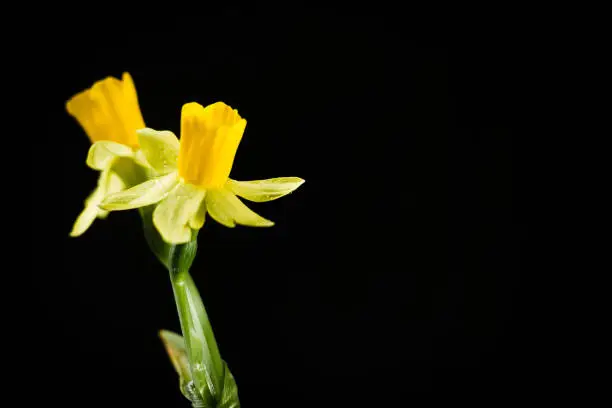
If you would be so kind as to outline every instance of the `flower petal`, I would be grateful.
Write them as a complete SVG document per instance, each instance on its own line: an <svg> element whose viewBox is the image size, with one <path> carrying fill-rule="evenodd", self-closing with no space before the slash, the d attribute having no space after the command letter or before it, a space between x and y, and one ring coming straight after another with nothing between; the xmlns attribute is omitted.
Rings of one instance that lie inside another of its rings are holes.
<svg viewBox="0 0 612 408"><path fill-rule="evenodd" d="M239 116L237 111L221 102L210 105L205 108L197 103L193 102L184 105L181 112L181 138L178 162L179 175L188 183L194 184L206 189L218 189L223 187L230 173L236 153L246 126L246 121Z"/></svg>
<svg viewBox="0 0 612 408"><path fill-rule="evenodd" d="M121 191L125 189L125 185L122 178L114 172L111 166L108 177L106 180L106 190L105 195L112 194Z"/></svg>
<svg viewBox="0 0 612 408"><path fill-rule="evenodd" d="M159 131L149 128L145 128L137 131L139 143L142 151L151 167L161 175L169 173L176 170L177 166L179 147L179 142L176 136L171 131Z"/></svg>
<svg viewBox="0 0 612 408"><path fill-rule="evenodd" d="M100 141L95 143L90 147L86 163L90 168L97 170L103 170L109 166L112 160L118 157L133 157L133 151L130 147L111 141Z"/></svg>
<svg viewBox="0 0 612 408"><path fill-rule="evenodd" d="M88 204L90 205L86 205L84 209L77 218L69 235L72 237L77 237L82 235L92 224L101 211L96 205ZM98 194L98 188L90 195L90 199ZM94 200L90 200L89 199L90 203Z"/></svg>
<svg viewBox="0 0 612 408"><path fill-rule="evenodd" d="M238 181L229 179L226 184L226 188L242 198L255 202L263 202L275 200L284 196L294 191L306 181L297 177L280 177L265 180L243 181Z"/></svg>
<svg viewBox="0 0 612 408"><path fill-rule="evenodd" d="M206 199L206 207L211 217L221 224L231 228L238 224L256 227L261 227L274 226L273 222L262 217L251 210L243 203L239 199L236 195L229 191L224 189L212 190L207 191Z"/></svg>
<svg viewBox="0 0 612 408"><path fill-rule="evenodd" d="M192 229L201 229L203 226L205 222L206 212L206 202L204 199L200 204L200 205L198 209L191 219L189 220L189 224Z"/></svg>
<svg viewBox="0 0 612 408"><path fill-rule="evenodd" d="M173 244L179 244L188 242L191 238L191 230L190 225L192 219L197 212L207 192L189 184L179 183L177 187L162 201L156 207L153 214L153 222L164 241Z"/></svg>
<svg viewBox="0 0 612 408"><path fill-rule="evenodd" d="M91 225L96 218L104 219L108 214L108 212L99 208L98 206L107 194L120 191L124 188L124 184L121 178L114 173L110 166L100 173L97 187L85 201L85 207L75 222L70 233L70 237L77 237L83 234Z"/></svg>
<svg viewBox="0 0 612 408"><path fill-rule="evenodd" d="M134 82L131 76L127 71L122 74L122 84L124 107L123 117L127 131L131 131L145 127L145 125L139 105L138 98Z"/></svg>
<svg viewBox="0 0 612 408"><path fill-rule="evenodd" d="M139 147L135 131L145 126L139 107L135 86L129 73L124 73L122 80L112 77L107 77L95 83L92 87L77 94L66 103L66 108L69 114L76 118L89 137L92 142L108 140L124 144L134 148Z"/></svg>
<svg viewBox="0 0 612 408"><path fill-rule="evenodd" d="M149 172L152 174L156 174L148 162L145 155L140 148L134 154L133 158L134 162L141 166L145 169L145 171Z"/></svg>
<svg viewBox="0 0 612 408"><path fill-rule="evenodd" d="M142 207L156 203L165 198L168 194L178 184L178 174L175 172L167 175L155 178L135 186L127 190L106 196L99 208L109 211L126 210Z"/></svg>

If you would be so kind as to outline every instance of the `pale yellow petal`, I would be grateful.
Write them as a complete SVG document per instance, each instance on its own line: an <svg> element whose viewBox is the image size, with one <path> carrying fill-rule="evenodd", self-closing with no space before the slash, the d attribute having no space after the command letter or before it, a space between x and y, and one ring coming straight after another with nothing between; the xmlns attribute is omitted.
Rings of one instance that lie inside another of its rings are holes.
<svg viewBox="0 0 612 408"><path fill-rule="evenodd" d="M262 217L251 210L243 203L239 199L236 195L229 191L224 189L217 190L209 190L205 198L207 210L211 217L223 225L229 227L233 227L237 224L256 227L263 227L274 226L273 222Z"/></svg>
<svg viewBox="0 0 612 408"><path fill-rule="evenodd" d="M117 157L132 157L134 153L130 147L111 141L100 141L95 143L90 147L86 163L90 168L97 170L103 170L109 167L111 162Z"/></svg>
<svg viewBox="0 0 612 408"><path fill-rule="evenodd" d="M242 198L255 202L263 202L275 200L284 196L294 191L306 181L297 177L281 177L271 179L248 181L238 181L229 179L226 184L226 188Z"/></svg>
<svg viewBox="0 0 612 408"><path fill-rule="evenodd" d="M107 195L121 191L125 188L125 184L122 178L115 173L112 168L108 176L106 190L106 195Z"/></svg>
<svg viewBox="0 0 612 408"><path fill-rule="evenodd" d="M206 192L189 184L179 183L179 185L162 201L156 207L153 214L153 222L164 241L173 244L179 244L188 242L191 238L192 232L190 226L191 221L198 210Z"/></svg>
<svg viewBox="0 0 612 408"><path fill-rule="evenodd" d="M108 211L127 210L142 207L156 203L164 199L176 186L178 182L178 176L175 172L170 174L152 179L126 190L113 194L107 196L100 205L101 208Z"/></svg>
<svg viewBox="0 0 612 408"><path fill-rule="evenodd" d="M109 212L98 207L99 205L107 195L124 190L126 186L122 178L113 171L113 166L101 173L105 176L100 177L98 189L102 194L90 203L86 202L86 205L93 205L97 210L97 218L102 219L106 219L109 213ZM106 172L108 175L104 175Z"/></svg>
<svg viewBox="0 0 612 408"><path fill-rule="evenodd" d="M77 218L70 233L70 237L77 237L82 235L92 224L98 215L98 210L97 206L88 205L84 209Z"/></svg>
<svg viewBox="0 0 612 408"><path fill-rule="evenodd" d="M133 158L134 162L141 166L145 168L145 171L149 172L153 172L156 176L157 174L151 167L147 160L145 155L142 151L142 150L138 149L134 154Z"/></svg>
<svg viewBox="0 0 612 408"><path fill-rule="evenodd" d="M101 208L97 207L98 215L97 213L97 218L103 220L105 220L108 216L110 214L108 211L100 209Z"/></svg>
<svg viewBox="0 0 612 408"><path fill-rule="evenodd" d="M179 142L176 136L171 131L159 131L149 128L145 128L137 131L139 144L148 164L160 175L166 174L176 170L179 150Z"/></svg>
<svg viewBox="0 0 612 408"><path fill-rule="evenodd" d="M70 233L70 237L77 237L83 234L92 224L96 218L105 218L109 213L97 207L108 193L118 191L124 188L123 181L113 172L109 166L100 173L96 189L89 195L85 201L85 208L77 218Z"/></svg>
<svg viewBox="0 0 612 408"><path fill-rule="evenodd" d="M206 214L206 201L202 200L198 209L191 219L189 220L189 224L192 229L198 229L198 230L202 228L205 222Z"/></svg>

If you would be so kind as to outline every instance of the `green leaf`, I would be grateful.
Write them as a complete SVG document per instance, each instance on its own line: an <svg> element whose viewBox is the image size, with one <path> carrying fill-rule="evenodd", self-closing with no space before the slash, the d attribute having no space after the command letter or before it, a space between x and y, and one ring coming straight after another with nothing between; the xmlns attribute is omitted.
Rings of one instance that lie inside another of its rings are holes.
<svg viewBox="0 0 612 408"><path fill-rule="evenodd" d="M182 378L188 382L192 380L187 355L183 338L180 335L170 331L162 330L158 333L161 339L172 363L175 370L179 375Z"/></svg>
<svg viewBox="0 0 612 408"><path fill-rule="evenodd" d="M160 336L162 340L175 369L179 375L181 391L185 397L192 402L194 406L198 406L216 408L240 408L237 386L235 380L228 367L227 363L223 362L224 373L223 380L223 391L221 396L216 403L210 400L206 401L196 393L194 387L190 385L192 380L185 344L183 337L170 331L162 330Z"/></svg>
<svg viewBox="0 0 612 408"><path fill-rule="evenodd" d="M238 395L238 389L234 377L230 371L226 363L224 361L224 381L223 392L220 400L218 404L217 403L217 408L240 408L240 403Z"/></svg>
<svg viewBox="0 0 612 408"><path fill-rule="evenodd" d="M187 353L182 336L173 332L165 330L160 330L159 335L175 370L179 376L179 386L181 391L186 398L192 400L196 397L201 400L202 396L194 396L188 385L192 382Z"/></svg>

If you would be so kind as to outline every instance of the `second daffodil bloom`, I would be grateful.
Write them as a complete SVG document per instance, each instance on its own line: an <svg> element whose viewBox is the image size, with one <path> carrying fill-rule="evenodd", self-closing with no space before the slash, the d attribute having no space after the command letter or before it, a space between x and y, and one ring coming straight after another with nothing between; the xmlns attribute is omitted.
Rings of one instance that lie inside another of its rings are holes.
<svg viewBox="0 0 612 408"><path fill-rule="evenodd" d="M85 131L93 145L87 158L87 165L93 169L100 171L97 187L85 201L85 207L75 222L70 235L74 237L83 234L96 218L105 218L108 213L98 207L106 195L123 190L127 186L140 180L134 175L136 171L132 163L136 162L146 165L136 152L139 146L136 130L145 127L141 113L134 83L129 73L124 73L121 80L111 77L98 81L90 88L75 95L66 104L67 112L74 117Z"/></svg>
<svg viewBox="0 0 612 408"><path fill-rule="evenodd" d="M192 231L202 228L207 213L218 222L227 227L233 227L237 224L258 227L272 226L273 222L260 216L248 208L237 196L256 202L271 201L290 193L299 187L305 180L295 177L288 177L251 181L236 181L229 178L235 155L246 126L246 120L240 117L237 111L224 103L218 102L206 107L194 102L183 105L181 116L181 141L170 131L158 131L148 128L137 131L139 143L146 160L159 176L127 190L107 196L100 206L107 211L133 209L158 203L153 213L153 222L163 239L168 243L177 244L188 242L192 237Z"/></svg>

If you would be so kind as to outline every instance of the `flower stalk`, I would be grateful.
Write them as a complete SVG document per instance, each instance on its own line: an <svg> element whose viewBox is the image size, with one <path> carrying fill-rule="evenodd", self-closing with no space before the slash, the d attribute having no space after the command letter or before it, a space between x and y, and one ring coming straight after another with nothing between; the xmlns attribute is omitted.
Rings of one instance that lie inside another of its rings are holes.
<svg viewBox="0 0 612 408"><path fill-rule="evenodd" d="M184 263L195 255L195 251L191 254L192 249L197 246L190 243L174 246L171 250L171 258L170 279L173 290L183 336L185 340L189 361L193 363L190 366L191 374L199 394L206 397L218 398L222 391L223 367L218 348L207 314L197 288Z"/></svg>
<svg viewBox="0 0 612 408"><path fill-rule="evenodd" d="M236 384L226 364L221 358L216 340L207 313L196 286L189 272L197 251L197 231L189 242L175 245L166 243L154 227L152 220L153 206L140 208L145 236L151 250L168 270L181 327L187 364L184 370L177 370L181 379L181 391L192 403L194 407L219 408L240 408ZM190 375L184 378L186 372Z"/></svg>

